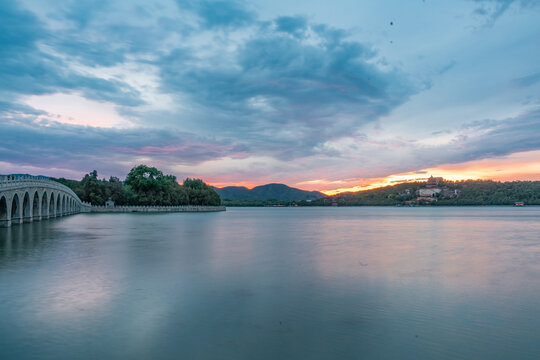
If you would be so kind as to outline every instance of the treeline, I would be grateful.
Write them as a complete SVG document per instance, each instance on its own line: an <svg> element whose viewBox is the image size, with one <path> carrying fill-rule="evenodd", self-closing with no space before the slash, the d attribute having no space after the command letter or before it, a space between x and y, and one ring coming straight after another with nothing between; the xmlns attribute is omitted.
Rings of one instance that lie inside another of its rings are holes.
<svg viewBox="0 0 540 360"><path fill-rule="evenodd" d="M512 205L516 202L523 202L527 205L540 205L540 181L525 181L499 182L488 180L467 180L463 181L445 181L438 187L446 187L451 190L459 190L459 196L445 196L440 194L436 196L437 201L429 202L420 201L420 204L436 206L441 205L454 205L458 206L475 205ZM300 206L329 206L333 205L344 206L370 206L393 205L404 205L416 200L417 196L416 191L425 187L426 182L413 182L352 193L344 193L328 197L308 203L300 202Z"/></svg>
<svg viewBox="0 0 540 360"><path fill-rule="evenodd" d="M374 189L364 191L344 193L332 196L330 196L308 203L301 203L302 206L329 206L333 205L346 206L386 206L403 204L408 201L411 201L417 197L416 192L419 189L426 186L424 182L414 182L410 183L405 183Z"/></svg>
<svg viewBox="0 0 540 360"><path fill-rule="evenodd" d="M82 201L89 202L94 205L104 205L110 197L118 205L176 206L181 205L209 205L213 206L221 204L221 199L211 186L209 186L199 179L185 179L182 185L178 184L176 177L171 175L165 175L158 169L144 165L140 165L131 169L124 182L116 177L111 177L107 180L98 178L98 174L95 170L85 175L81 181L71 180L60 178L55 180L71 188L79 197Z"/></svg>
<svg viewBox="0 0 540 360"><path fill-rule="evenodd" d="M512 205L516 202L523 202L528 205L540 205L540 181L525 181L499 182L487 180L469 180L451 183L449 187L459 190L461 193L459 197L451 198L441 197L436 205Z"/></svg>

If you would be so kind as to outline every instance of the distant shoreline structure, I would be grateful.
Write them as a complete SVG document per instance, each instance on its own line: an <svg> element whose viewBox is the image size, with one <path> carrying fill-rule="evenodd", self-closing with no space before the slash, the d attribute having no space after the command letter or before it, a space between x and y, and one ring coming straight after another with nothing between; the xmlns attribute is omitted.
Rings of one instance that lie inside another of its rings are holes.
<svg viewBox="0 0 540 360"><path fill-rule="evenodd" d="M88 213L142 213L185 212L215 212L226 211L226 206L215 206L193 205L186 205L184 206L111 206L93 206L89 209Z"/></svg>

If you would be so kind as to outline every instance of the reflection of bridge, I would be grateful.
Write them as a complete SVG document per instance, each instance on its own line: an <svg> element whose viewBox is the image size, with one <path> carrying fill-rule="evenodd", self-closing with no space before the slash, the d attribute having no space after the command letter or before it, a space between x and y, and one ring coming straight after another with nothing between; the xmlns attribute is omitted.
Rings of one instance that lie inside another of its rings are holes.
<svg viewBox="0 0 540 360"><path fill-rule="evenodd" d="M0 176L0 227L8 227L14 224L18 224L74 214L81 212L89 212L91 206L87 203L83 203L75 193L67 187L55 181L50 180L46 177L21 175L10 175L6 176Z"/></svg>

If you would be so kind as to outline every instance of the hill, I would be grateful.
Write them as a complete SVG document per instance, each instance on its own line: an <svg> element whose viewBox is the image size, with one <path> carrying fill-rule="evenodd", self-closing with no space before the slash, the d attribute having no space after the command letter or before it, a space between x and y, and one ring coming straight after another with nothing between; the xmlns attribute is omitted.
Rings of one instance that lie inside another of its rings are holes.
<svg viewBox="0 0 540 360"><path fill-rule="evenodd" d="M307 191L290 187L286 185L273 183L255 187L251 190L245 187L232 186L221 188L214 188L222 200L243 201L264 201L268 200L289 201L316 200L325 197L325 195L316 191Z"/></svg>
<svg viewBox="0 0 540 360"><path fill-rule="evenodd" d="M380 188L352 193L345 193L323 198L313 202L299 205L331 206L329 205L350 206L379 205L406 205L411 204L434 205L512 205L517 202L523 202L527 205L540 205L540 181L523 181L501 182L486 180L449 181L441 179L434 189L427 188L425 182L406 183ZM422 190L430 195L423 195ZM430 191L440 189L437 193Z"/></svg>

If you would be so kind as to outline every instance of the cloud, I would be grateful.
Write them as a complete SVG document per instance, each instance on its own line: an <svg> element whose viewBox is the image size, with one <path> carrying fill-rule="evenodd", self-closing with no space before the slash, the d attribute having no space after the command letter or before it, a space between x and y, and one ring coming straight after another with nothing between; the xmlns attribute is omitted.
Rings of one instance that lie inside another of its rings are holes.
<svg viewBox="0 0 540 360"><path fill-rule="evenodd" d="M537 0L473 0L474 2L479 4L480 6L475 9L474 12L476 15L485 16L488 20L488 25L491 25L495 21L509 9L514 4L520 7L531 7L539 5Z"/></svg>
<svg viewBox="0 0 540 360"><path fill-rule="evenodd" d="M377 53L370 46L350 39L347 31L322 24L311 23L303 16L282 16L269 23L258 20L256 14L240 2L206 1L178 1L175 9L138 2L128 5L106 2L97 5L92 2L59 3L54 11L40 17L8 4L2 6L14 22L1 25L5 33L16 32L23 38L12 40L12 48L4 63L5 87L15 101L23 95L66 94L75 92L89 99L116 104L119 112L142 127L170 127L180 131L186 127L203 136L215 136L225 141L234 142L281 159L292 159L321 152L321 144L329 139L344 136L390 112L419 90L407 75L394 68L378 64ZM159 92L181 106L158 112L142 110L144 88L135 88L123 77L108 70L124 66L128 62L149 64L156 68ZM179 21L186 12L192 21Z"/></svg>
<svg viewBox="0 0 540 360"><path fill-rule="evenodd" d="M331 158L327 157L328 164L320 156L318 168L320 172L326 174L323 178L327 181L343 180L349 178L348 183L356 181L361 182L362 179L383 177L393 174L408 172L418 169L432 168L442 164L457 164L470 161L494 158L520 152L540 150L540 140L537 135L540 131L540 109L538 108L515 117L502 120L489 119L480 121L474 121L447 131L440 131L426 138L420 139L409 139L398 136L386 136L382 138L375 132L370 132L366 135L326 142L325 146L339 154Z"/></svg>
<svg viewBox="0 0 540 360"><path fill-rule="evenodd" d="M403 164L409 169L418 169L432 167L442 164L456 164L476 160L494 158L520 152L532 151L540 149L540 139L537 135L540 131L540 107L515 117L502 120L494 120L490 119L470 122L453 131L444 144L433 144L427 145L417 141L411 141L404 144L403 152L408 154Z"/></svg>
<svg viewBox="0 0 540 360"><path fill-rule="evenodd" d="M236 135L254 142L268 150L273 147L272 142L277 141L281 150L284 146L294 147L293 152L287 152L287 157L302 156L314 151L317 145L331 138L349 134L365 124L376 120L404 102L420 89L407 75L393 68L383 70L375 60L376 52L368 46L356 41L349 40L344 32L324 26L303 24L296 18L283 22L283 18L277 18L278 31L268 32L266 27L255 24L250 28L251 34L235 45L233 51L224 51L222 57L216 59L212 52L209 56L199 56L188 48L179 49L159 60L163 92L182 94L193 104L208 111L199 124L227 136ZM296 35L300 29L310 33L309 37L289 36L291 31ZM285 27L290 32L282 32Z"/></svg>
<svg viewBox="0 0 540 360"><path fill-rule="evenodd" d="M162 0L155 2L135 0L129 2L91 1L27 1L0 3L0 94L0 161L30 166L70 167L85 172L95 167L121 177L132 165L142 161L174 169L210 171L219 169L220 176L237 179L277 174L301 181L329 177L335 180L384 175L394 171L402 171L535 148L539 145L531 135L539 129L533 111L513 119L472 122L461 128L429 128L425 133L433 135L423 140L415 132L430 124L405 116L411 125L402 133L384 131L390 121L399 122L395 110L427 87L422 83L430 83L419 69L414 75L404 72L417 57L416 48L380 47L378 35L373 35L368 21L364 30L352 30L321 22L324 17L256 12L254 7L239 1ZM431 71L448 74L443 78L451 88L456 70L463 71L469 66L466 55L441 53ZM534 6L533 1L513 1L486 0L477 2L479 13L496 18L514 3L522 7ZM525 76L513 80L514 88L525 88L539 83L535 69L521 67ZM41 107L28 99L56 100ZM93 111L87 111L70 100L75 98ZM113 128L73 126L75 122ZM118 124L129 124L132 128L117 130ZM114 114L114 121L107 120L105 114ZM424 49L436 49L427 41ZM456 93L442 94L449 99Z"/></svg>
<svg viewBox="0 0 540 360"><path fill-rule="evenodd" d="M99 78L86 76L71 69L62 58L43 51L42 48L55 38L32 13L15 7L12 2L3 2L0 6L0 14L5 21L0 22L0 76L2 80L0 84L0 90L12 98L22 95L30 94L35 95L40 94L53 93L63 90L79 91L91 99L112 101L127 106L140 105L142 102L137 91L125 83L112 79L107 80Z"/></svg>
<svg viewBox="0 0 540 360"><path fill-rule="evenodd" d="M529 75L518 78L516 78L512 81L513 85L517 86L522 88L531 86L539 82L540 82L540 72L536 73L530 74Z"/></svg>
<svg viewBox="0 0 540 360"><path fill-rule="evenodd" d="M308 25L306 18L301 16L293 16L295 17L287 16L281 16L275 19L276 29L278 32L282 32L290 34L296 37L302 36L307 29Z"/></svg>
<svg viewBox="0 0 540 360"><path fill-rule="evenodd" d="M540 137L537 136L540 132L540 109L536 109L519 116L501 121L490 121L472 127L473 131L471 138L465 138L463 142L463 159L457 158L453 162L464 160L473 160L505 155L513 153L540 149Z"/></svg>
<svg viewBox="0 0 540 360"><path fill-rule="evenodd" d="M54 38L48 43L55 51L65 56L70 60L84 65L96 67L107 67L120 65L130 60L139 58L143 61L148 58L156 57L168 51L174 40L195 30L195 22L191 20L189 15L180 12L177 6L167 5L167 1L163 2L147 2L134 0L129 2L91 1L83 1L56 6L60 10L50 16L55 20L63 23L66 29L54 32Z"/></svg>
<svg viewBox="0 0 540 360"><path fill-rule="evenodd" d="M248 24L254 20L255 16L254 14L238 3L233 1L196 1L194 4L194 9L199 16L203 19L204 26L208 28L223 27L239 27Z"/></svg>
<svg viewBox="0 0 540 360"><path fill-rule="evenodd" d="M110 174L123 175L138 161L148 161L168 167L179 164L192 165L205 161L225 157L243 157L249 149L225 141L203 138L192 133L146 128L119 129L88 127L64 124L52 121L43 121L36 117L32 118L15 113L5 114L1 115L11 120L0 122L0 162L14 163L26 166L38 166L42 168L68 169L82 173L97 168Z"/></svg>

